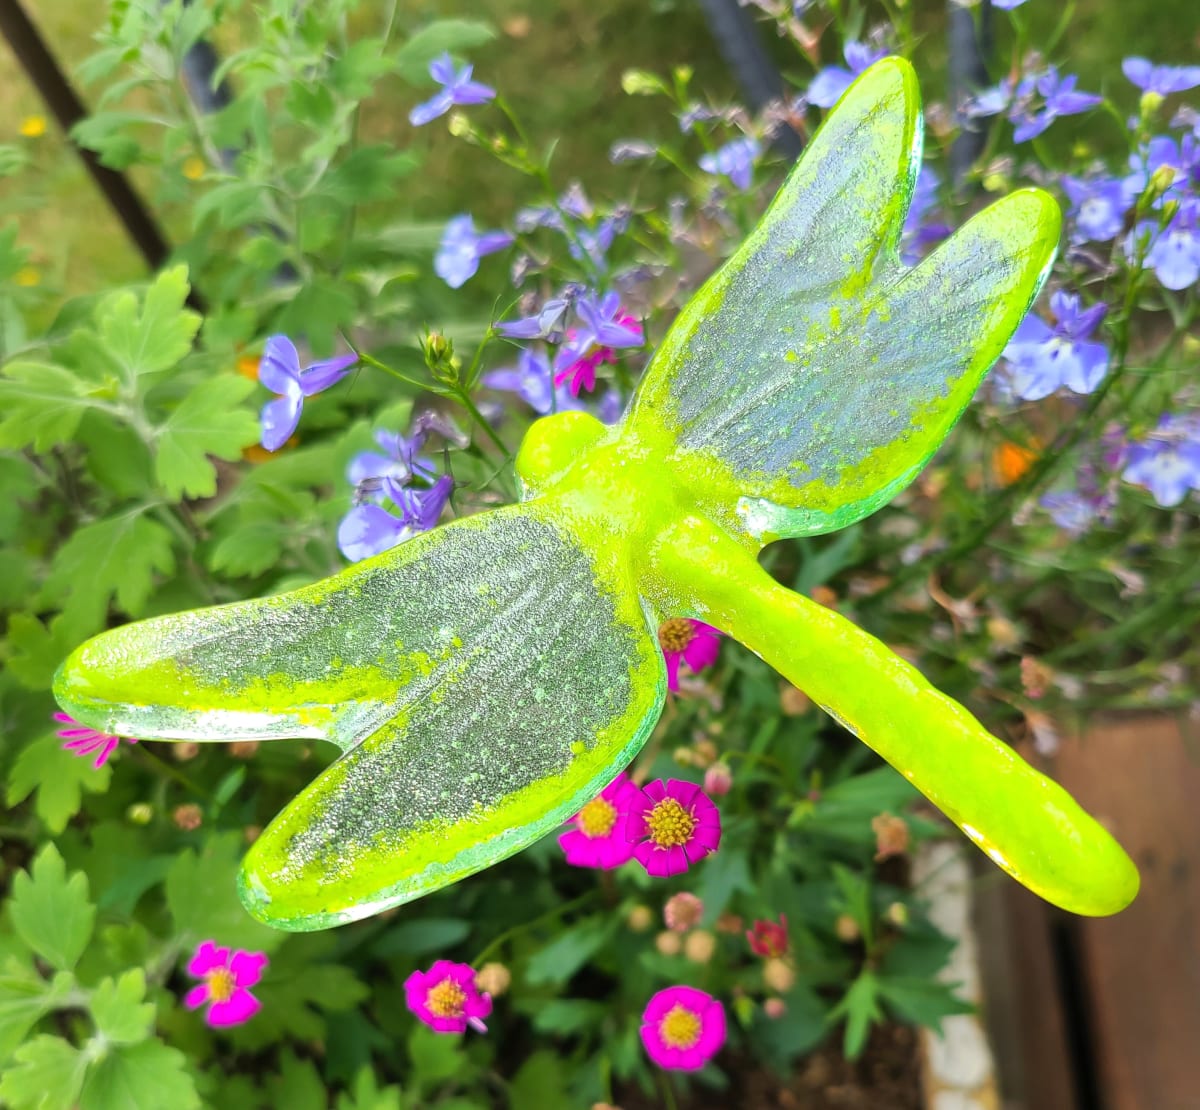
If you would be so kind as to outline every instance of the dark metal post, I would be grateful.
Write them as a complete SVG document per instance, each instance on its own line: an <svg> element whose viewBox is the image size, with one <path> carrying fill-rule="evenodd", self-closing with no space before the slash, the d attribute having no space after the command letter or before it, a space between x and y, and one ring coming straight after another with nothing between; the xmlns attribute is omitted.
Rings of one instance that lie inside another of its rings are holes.
<svg viewBox="0 0 1200 1110"><path fill-rule="evenodd" d="M949 97L959 131L952 145L949 158L952 183L957 190L961 186L966 175L985 149L986 133L963 115L962 106L970 97L990 84L987 64L993 49L990 0L980 0L977 19L974 11L947 0L947 22Z"/></svg>

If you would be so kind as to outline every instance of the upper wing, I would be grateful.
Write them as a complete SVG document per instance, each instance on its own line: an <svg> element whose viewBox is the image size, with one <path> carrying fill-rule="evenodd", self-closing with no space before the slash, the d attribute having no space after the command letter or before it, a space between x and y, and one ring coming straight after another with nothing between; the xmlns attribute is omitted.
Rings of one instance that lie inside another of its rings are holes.
<svg viewBox="0 0 1200 1110"><path fill-rule="evenodd" d="M633 426L659 426L675 441L680 475L703 500L736 501L746 530L759 538L820 533L848 525L883 504L914 477L945 437L1032 302L1049 268L1058 241L1060 218L1056 202L1039 190L1022 190L989 207L913 269L903 267L896 250L921 157L919 92L910 65L895 57L874 65L849 89L818 132L762 221L741 248L686 306L654 358L633 406Z"/></svg>
<svg viewBox="0 0 1200 1110"><path fill-rule="evenodd" d="M328 581L282 596L147 621L105 633L74 653L61 670L55 693L66 709L91 724L143 737L215 739L307 735L334 739L346 752L281 813L253 845L243 868L243 897L254 914L279 927L309 929L344 922L419 896L510 855L560 824L600 791L634 756L661 710L665 684L662 660L635 593L621 576L619 552L593 557L560 525L549 501L483 513L415 538Z"/></svg>

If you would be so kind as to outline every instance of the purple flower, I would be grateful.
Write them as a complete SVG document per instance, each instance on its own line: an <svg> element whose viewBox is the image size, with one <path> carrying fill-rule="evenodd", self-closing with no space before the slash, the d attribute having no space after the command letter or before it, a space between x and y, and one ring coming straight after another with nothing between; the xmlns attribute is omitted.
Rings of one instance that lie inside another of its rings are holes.
<svg viewBox="0 0 1200 1110"><path fill-rule="evenodd" d="M1039 501L1040 506L1046 510L1055 524L1072 536L1079 536L1085 533L1097 517L1096 509L1091 500L1076 489L1043 495Z"/></svg>
<svg viewBox="0 0 1200 1110"><path fill-rule="evenodd" d="M189 1011L210 1004L204 1020L212 1027L223 1027L241 1024L253 1017L261 1007L261 1003L248 990L259 982L268 963L266 954L222 947L206 939L199 946L188 965L188 975L204 980L188 992L183 1001Z"/></svg>
<svg viewBox="0 0 1200 1110"><path fill-rule="evenodd" d="M514 218L514 224L517 230L523 233L529 233L539 228L562 229L563 221L559 211L552 205L527 206L518 210Z"/></svg>
<svg viewBox="0 0 1200 1110"><path fill-rule="evenodd" d="M928 219L938 204L938 190L941 183L938 174L929 165L922 165L914 190L913 197L903 227L901 242L901 258L907 265L915 264L926 252L928 248L947 237L952 229L943 222Z"/></svg>
<svg viewBox="0 0 1200 1110"><path fill-rule="evenodd" d="M400 515L396 516L379 505L368 503L354 507L341 522L338 531L338 545L345 557L356 562L386 551L414 535L431 529L436 525L453 487L453 481L447 476L442 476L429 489L419 490L403 486L391 478L382 478L382 492Z"/></svg>
<svg viewBox="0 0 1200 1110"><path fill-rule="evenodd" d="M1090 179L1082 179L1064 175L1060 181L1071 205L1068 217L1072 224L1071 238L1074 243L1093 242L1105 242L1116 237L1124 225L1124 215L1128 207L1125 183L1119 179L1105 177Z"/></svg>
<svg viewBox="0 0 1200 1110"><path fill-rule="evenodd" d="M596 414L599 420L606 425L613 425L619 421L624 411L624 400L617 388L610 388L603 395L597 405Z"/></svg>
<svg viewBox="0 0 1200 1110"><path fill-rule="evenodd" d="M262 446L269 451L278 450L289 438L297 427L305 400L338 382L358 360L358 355L351 353L315 363L302 370L296 346L285 335L275 335L267 339L258 374L259 382L281 397L265 405L261 412Z"/></svg>
<svg viewBox="0 0 1200 1110"><path fill-rule="evenodd" d="M575 304L575 312L582 327L575 329L568 342L559 349L554 362L556 376L586 356L593 347L606 347L616 349L639 347L643 344L643 332L637 321L623 310L617 293L611 292L599 298L589 293L580 294Z"/></svg>
<svg viewBox="0 0 1200 1110"><path fill-rule="evenodd" d="M1012 10L1024 4L1027 0L992 0L992 6L1001 10Z"/></svg>
<svg viewBox="0 0 1200 1110"><path fill-rule="evenodd" d="M1128 206L1132 206L1154 178L1156 182L1165 180L1165 187L1160 184L1161 195L1158 199L1159 204L1166 199L1186 200L1192 188L1200 188L1200 143L1194 135L1185 134L1179 142L1168 136L1154 136L1144 148L1131 154L1129 161L1131 172L1123 181Z"/></svg>
<svg viewBox="0 0 1200 1110"><path fill-rule="evenodd" d="M611 146L609 152L609 159L612 164L617 165L635 161L652 159L658 154L658 148L652 144L641 140L631 139L615 141Z"/></svg>
<svg viewBox="0 0 1200 1110"><path fill-rule="evenodd" d="M545 302L540 310L535 314L512 321L498 323L494 325L496 333L508 338L521 338L525 339L544 338L550 335L556 328L570 304L570 300L566 298L556 298Z"/></svg>
<svg viewBox="0 0 1200 1110"><path fill-rule="evenodd" d="M489 388L517 394L539 414L544 415L552 411L578 410L584 408L583 403L565 386L551 387L552 372L547 356L539 350L525 348L520 351L516 365L512 367L501 367L482 376L482 383Z"/></svg>
<svg viewBox="0 0 1200 1110"><path fill-rule="evenodd" d="M743 190L748 189L750 185L755 161L761 153L761 147L758 141L751 137L744 137L732 141L701 157L698 164L706 173L725 176L737 188Z"/></svg>
<svg viewBox="0 0 1200 1110"><path fill-rule="evenodd" d="M1200 200L1190 198L1182 202L1166 227L1162 228L1154 221L1141 221L1126 238L1125 251L1130 258L1136 258L1139 242L1143 236L1149 236L1149 244L1144 261L1165 288L1176 291L1186 289L1200 280Z"/></svg>
<svg viewBox="0 0 1200 1110"><path fill-rule="evenodd" d="M65 713L56 712L52 715L54 720L66 726L56 731L56 736L65 741L61 746L76 756L83 757L97 753L93 765L98 771L119 746L121 739L125 739L127 743L134 744L138 742L136 738L122 737L97 731L81 724Z"/></svg>
<svg viewBox="0 0 1200 1110"><path fill-rule="evenodd" d="M960 110L963 115L970 119L989 117L1004 113L1013 102L1014 84L1010 78L1006 78L996 85L982 90L965 101Z"/></svg>
<svg viewBox="0 0 1200 1110"><path fill-rule="evenodd" d="M1200 86L1200 66L1188 66L1178 67L1152 64L1148 59L1136 56L1123 59L1122 70L1128 80L1143 91L1165 96Z"/></svg>
<svg viewBox="0 0 1200 1110"><path fill-rule="evenodd" d="M1056 67L1051 66L1042 74L1025 78L1017 86L1016 101L1009 117L1014 126L1014 141L1020 143L1030 140L1044 132L1056 118L1086 111L1102 102L1102 96L1074 91L1077 80L1075 75L1060 77ZM1039 112L1031 111L1030 106L1034 90L1041 95L1044 102Z"/></svg>
<svg viewBox="0 0 1200 1110"><path fill-rule="evenodd" d="M1095 389L1104 375L1108 361L1108 350L1105 343L1087 340L1107 311L1103 303L1081 310L1079 296L1056 290L1050 298L1052 321L1049 325L1034 313L1027 316L1002 354L1007 361L1009 386L1014 395L1025 400L1037 400L1047 396L1064 386L1075 393L1086 394Z"/></svg>
<svg viewBox="0 0 1200 1110"><path fill-rule="evenodd" d="M496 94L493 88L471 80L473 67L467 64L457 71L449 54L444 53L430 63L429 72L442 89L431 98L413 108L408 115L412 126L422 126L446 113L453 105L474 105L493 100Z"/></svg>
<svg viewBox="0 0 1200 1110"><path fill-rule="evenodd" d="M809 86L806 95L809 103L822 108L832 107L859 74L888 54L887 50L877 50L851 39L844 46L845 67L833 65L820 69Z"/></svg>
<svg viewBox="0 0 1200 1110"><path fill-rule="evenodd" d="M1125 481L1148 489L1158 504L1163 507L1174 507L1182 502L1189 490L1200 490L1200 417L1196 414L1178 415L1164 414L1153 432L1144 440L1130 444L1127 454L1128 461L1122 474Z"/></svg>
<svg viewBox="0 0 1200 1110"><path fill-rule="evenodd" d="M506 248L515 241L511 234L499 230L477 233L473 219L469 214L462 214L452 218L446 225L434 262L435 272L452 288L457 289L477 272L481 258Z"/></svg>
<svg viewBox="0 0 1200 1110"><path fill-rule="evenodd" d="M374 438L385 454L373 452L361 452L352 459L347 470L348 481L355 487L371 484L380 488L382 478L391 478L400 483L405 483L415 475L431 482L435 476L432 462L428 459L417 455L426 438L424 432L419 432L408 438L399 433L380 430L374 433Z"/></svg>

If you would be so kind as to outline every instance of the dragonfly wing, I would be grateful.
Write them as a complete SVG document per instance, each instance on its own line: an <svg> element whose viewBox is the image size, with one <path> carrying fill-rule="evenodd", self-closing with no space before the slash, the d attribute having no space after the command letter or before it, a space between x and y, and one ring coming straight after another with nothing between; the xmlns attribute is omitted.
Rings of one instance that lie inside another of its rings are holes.
<svg viewBox="0 0 1200 1110"><path fill-rule="evenodd" d="M153 735L247 736L243 705L273 734L311 715L311 731L339 741L347 751L281 813L253 845L243 869L243 895L252 913L279 927L309 930L357 918L424 894L518 851L565 820L601 790L635 755L660 712L666 682L661 656L635 594L618 575L613 553L594 559L559 522L550 503L540 502L480 514L426 534L313 587L272 599L152 621L100 637L67 662L59 693L69 710L84 706L93 723L106 696L117 720L161 725ZM136 680L132 690L115 665L119 658L132 665Z"/></svg>
<svg viewBox="0 0 1200 1110"><path fill-rule="evenodd" d="M682 312L649 369L633 409L634 426L656 425L672 438L680 475L702 500L736 504L746 531L761 539L821 533L845 526L877 509L913 478L943 440L1034 299L1053 259L1061 221L1056 203L1040 190L1022 190L987 208L912 270L901 264L896 249L921 157L920 109L916 81L907 62L892 57L876 64L851 87L824 123L756 231Z"/></svg>

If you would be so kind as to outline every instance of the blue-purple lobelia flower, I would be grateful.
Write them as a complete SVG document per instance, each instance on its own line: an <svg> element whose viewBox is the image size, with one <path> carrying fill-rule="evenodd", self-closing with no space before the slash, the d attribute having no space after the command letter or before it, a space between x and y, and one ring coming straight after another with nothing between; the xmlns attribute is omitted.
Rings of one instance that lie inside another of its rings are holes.
<svg viewBox="0 0 1200 1110"><path fill-rule="evenodd" d="M1097 95L1076 91L1077 77L1073 74L1061 78L1056 67L1051 66L1039 75L1026 77L1017 85L1014 102L1009 117L1014 126L1014 141L1020 143L1031 140L1044 132L1054 120L1060 117L1084 112L1101 103L1103 98ZM1036 111L1032 108L1035 91L1042 99L1042 107Z"/></svg>
<svg viewBox="0 0 1200 1110"><path fill-rule="evenodd" d="M1075 488L1048 493L1039 499L1040 506L1045 509L1055 524L1071 536L1080 536L1091 528L1096 521L1111 522L1117 502L1112 482L1103 480L1095 465L1086 462L1079 469L1076 475Z"/></svg>
<svg viewBox="0 0 1200 1110"><path fill-rule="evenodd" d="M377 495L382 489L382 479L389 478L399 483L406 483L415 476L431 482L436 476L432 461L418 454L426 438L425 431L419 431L410 437L384 430L374 432L374 438L384 453L360 452L350 462L347 469L347 480L364 496Z"/></svg>
<svg viewBox="0 0 1200 1110"><path fill-rule="evenodd" d="M1050 299L1052 321L1048 323L1032 313L1025 318L1003 353L1008 365L1008 387L1016 397L1026 400L1039 400L1064 387L1078 394L1090 393L1101 381L1107 368L1109 353L1105 343L1088 339L1107 311L1103 303L1082 310L1079 296L1061 291L1053 292Z"/></svg>
<svg viewBox="0 0 1200 1110"><path fill-rule="evenodd" d="M265 405L261 413L262 434L261 443L266 450L275 451L285 444L297 427L305 398L313 396L339 381L358 360L358 355L351 353L315 363L301 369L297 349L290 339L281 334L267 338L257 377L265 387L281 396Z"/></svg>
<svg viewBox="0 0 1200 1110"><path fill-rule="evenodd" d="M389 476L382 479L381 492L386 501L392 504L394 511L390 512L380 504L366 503L355 506L343 519L338 530L338 546L346 558L356 562L384 552L416 534L427 531L436 525L453 487L452 478L443 475L427 489L407 488Z"/></svg>
<svg viewBox="0 0 1200 1110"><path fill-rule="evenodd" d="M1076 243L1110 241L1121 232L1129 204L1125 182L1116 178L1103 177L1084 179L1064 175L1061 180L1063 189L1071 203L1068 219L1071 227L1071 240Z"/></svg>
<svg viewBox="0 0 1200 1110"><path fill-rule="evenodd" d="M915 187L911 203L903 226L900 249L901 257L906 264L913 265L934 245L949 236L953 229L935 216L938 204L938 192L941 182L938 174L929 165L922 165Z"/></svg>
<svg viewBox="0 0 1200 1110"><path fill-rule="evenodd" d="M707 173L727 177L736 188L744 191L750 187L755 162L762 150L759 141L751 137L742 137L725 144L713 152L707 153L699 159L699 167Z"/></svg>
<svg viewBox="0 0 1200 1110"><path fill-rule="evenodd" d="M429 64L429 73L442 88L431 98L413 108L408 115L412 126L422 126L443 115L454 106L474 105L491 101L496 94L493 88L472 80L473 67L468 64L457 70L449 54L445 52Z"/></svg>
<svg viewBox="0 0 1200 1110"><path fill-rule="evenodd" d="M1177 414L1162 414L1155 429L1143 440L1131 443L1127 450L1125 467L1121 476L1126 482L1147 488L1161 507L1174 507L1182 502L1189 490L1200 490L1200 413Z"/></svg>
<svg viewBox="0 0 1200 1110"><path fill-rule="evenodd" d="M1012 10L1023 5L1027 0L992 0L992 6L1001 10Z"/></svg>
<svg viewBox="0 0 1200 1110"><path fill-rule="evenodd" d="M560 297L546 301L538 312L515 320L496 323L494 327L497 333L507 338L546 338L555 332L571 302L567 297Z"/></svg>
<svg viewBox="0 0 1200 1110"><path fill-rule="evenodd" d="M472 217L468 214L461 214L452 218L446 225L434 262L435 272L452 288L459 288L478 271L479 263L482 257L507 248L515 241L513 235L499 230L477 233Z"/></svg>
<svg viewBox="0 0 1200 1110"><path fill-rule="evenodd" d="M1131 231L1125 242L1125 252L1131 259L1136 257L1144 238L1148 244L1143 264L1153 271L1162 286L1175 291L1186 289L1200 281L1200 198L1187 198L1181 202L1165 227L1160 227L1157 221L1142 221Z"/></svg>
<svg viewBox="0 0 1200 1110"><path fill-rule="evenodd" d="M554 362L556 384L560 384L578 368L583 367L582 374L586 377L588 368L583 365L591 361L589 390L594 386L595 362L600 361L613 361L602 352L643 346L642 326L622 308L618 293L611 292L600 298L588 292L581 294L575 301L575 313L579 326L568 331L568 340L558 350ZM577 395L581 384L577 376L572 378L572 389Z"/></svg>
<svg viewBox="0 0 1200 1110"><path fill-rule="evenodd" d="M858 75L889 53L886 49L876 49L852 39L845 43L843 52L846 66L827 66L818 71L805 93L809 103L822 108L832 107Z"/></svg>
<svg viewBox="0 0 1200 1110"><path fill-rule="evenodd" d="M513 366L499 368L483 375L482 384L496 390L516 393L541 416L554 411L579 410L586 406L564 385L556 387L552 384L552 371L548 357L540 349L524 348L519 353L517 363Z"/></svg>
<svg viewBox="0 0 1200 1110"><path fill-rule="evenodd" d="M1128 80L1143 91L1165 96L1200 86L1200 66L1183 66L1179 67L1153 64L1147 59L1135 56L1124 59L1122 63L1122 70Z"/></svg>
<svg viewBox="0 0 1200 1110"><path fill-rule="evenodd" d="M1194 134L1184 134L1179 142L1169 136L1162 135L1151 138L1147 144L1130 155L1129 162L1131 172L1123 180L1127 203L1132 206L1154 179L1159 194L1155 202L1157 206L1166 200L1184 200L1200 187L1200 144Z"/></svg>

